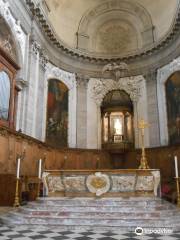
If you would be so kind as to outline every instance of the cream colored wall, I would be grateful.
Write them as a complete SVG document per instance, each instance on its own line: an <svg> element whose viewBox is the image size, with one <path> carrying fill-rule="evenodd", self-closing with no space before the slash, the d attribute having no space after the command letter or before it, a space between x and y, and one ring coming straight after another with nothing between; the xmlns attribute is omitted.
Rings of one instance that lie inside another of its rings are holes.
<svg viewBox="0 0 180 240"><path fill-rule="evenodd" d="M78 27L80 21L82 17L88 10L93 8L97 5L104 2L104 0L46 0L48 5L51 10L48 16L50 21L53 25L55 31L63 41L72 47L76 47L76 34ZM162 38L166 33L171 25L179 0L133 0L142 5L149 12L151 16L153 21L153 25L155 26L155 31L156 39Z"/></svg>

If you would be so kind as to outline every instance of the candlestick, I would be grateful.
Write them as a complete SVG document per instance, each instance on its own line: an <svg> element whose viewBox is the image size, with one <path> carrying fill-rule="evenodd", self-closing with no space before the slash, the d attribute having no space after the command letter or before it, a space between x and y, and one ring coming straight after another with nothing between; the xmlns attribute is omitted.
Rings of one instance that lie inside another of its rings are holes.
<svg viewBox="0 0 180 240"><path fill-rule="evenodd" d="M177 193L177 205L180 209L180 196L179 183L179 177L175 177L176 181Z"/></svg>
<svg viewBox="0 0 180 240"><path fill-rule="evenodd" d="M177 156L174 157L175 165L175 175L177 179L178 177L178 167Z"/></svg>
<svg viewBox="0 0 180 240"><path fill-rule="evenodd" d="M16 175L17 179L19 179L20 173L20 165L21 159L20 156L17 160L17 174Z"/></svg>
<svg viewBox="0 0 180 240"><path fill-rule="evenodd" d="M41 179L41 175L42 167L42 159L39 159L39 167L38 178Z"/></svg>
<svg viewBox="0 0 180 240"><path fill-rule="evenodd" d="M142 152L141 156L139 169L149 169L149 168L146 156L144 142L144 132L145 128L146 128L150 125L147 123L142 119L138 122L138 128L139 128L141 132L142 146Z"/></svg>
<svg viewBox="0 0 180 240"><path fill-rule="evenodd" d="M15 196L14 205L12 206L16 207L19 207L20 203L19 202L19 178L17 178L16 181L16 185Z"/></svg>

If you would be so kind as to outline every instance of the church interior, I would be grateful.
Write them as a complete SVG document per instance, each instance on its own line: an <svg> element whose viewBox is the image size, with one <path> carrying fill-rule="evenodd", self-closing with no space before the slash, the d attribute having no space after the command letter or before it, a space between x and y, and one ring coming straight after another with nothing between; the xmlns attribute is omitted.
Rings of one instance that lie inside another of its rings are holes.
<svg viewBox="0 0 180 240"><path fill-rule="evenodd" d="M180 0L30 0L0 0L0 240L17 239L73 239L100 239L104 240L121 239L138 239L141 234L144 239L180 239L180 116Z"/></svg>

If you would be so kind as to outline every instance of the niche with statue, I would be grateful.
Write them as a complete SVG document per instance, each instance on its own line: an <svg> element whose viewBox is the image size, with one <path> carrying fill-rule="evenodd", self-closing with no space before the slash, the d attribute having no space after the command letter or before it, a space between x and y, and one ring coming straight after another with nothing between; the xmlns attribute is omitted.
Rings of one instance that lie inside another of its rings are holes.
<svg viewBox="0 0 180 240"><path fill-rule="evenodd" d="M121 90L113 90L108 93L104 98L101 106L102 128L102 147L105 149L113 150L113 149L117 151L118 150L123 151L128 150L133 147L134 140L133 133L133 105L131 100L129 96L125 91Z"/></svg>

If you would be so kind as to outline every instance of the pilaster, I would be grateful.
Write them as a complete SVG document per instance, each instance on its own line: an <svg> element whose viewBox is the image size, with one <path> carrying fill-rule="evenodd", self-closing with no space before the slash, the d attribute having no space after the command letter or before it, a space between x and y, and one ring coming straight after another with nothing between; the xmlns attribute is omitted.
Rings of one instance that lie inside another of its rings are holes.
<svg viewBox="0 0 180 240"><path fill-rule="evenodd" d="M87 89L89 78L86 76L78 74L76 74L77 90L77 132L76 139L77 148L86 148L87 146Z"/></svg>

